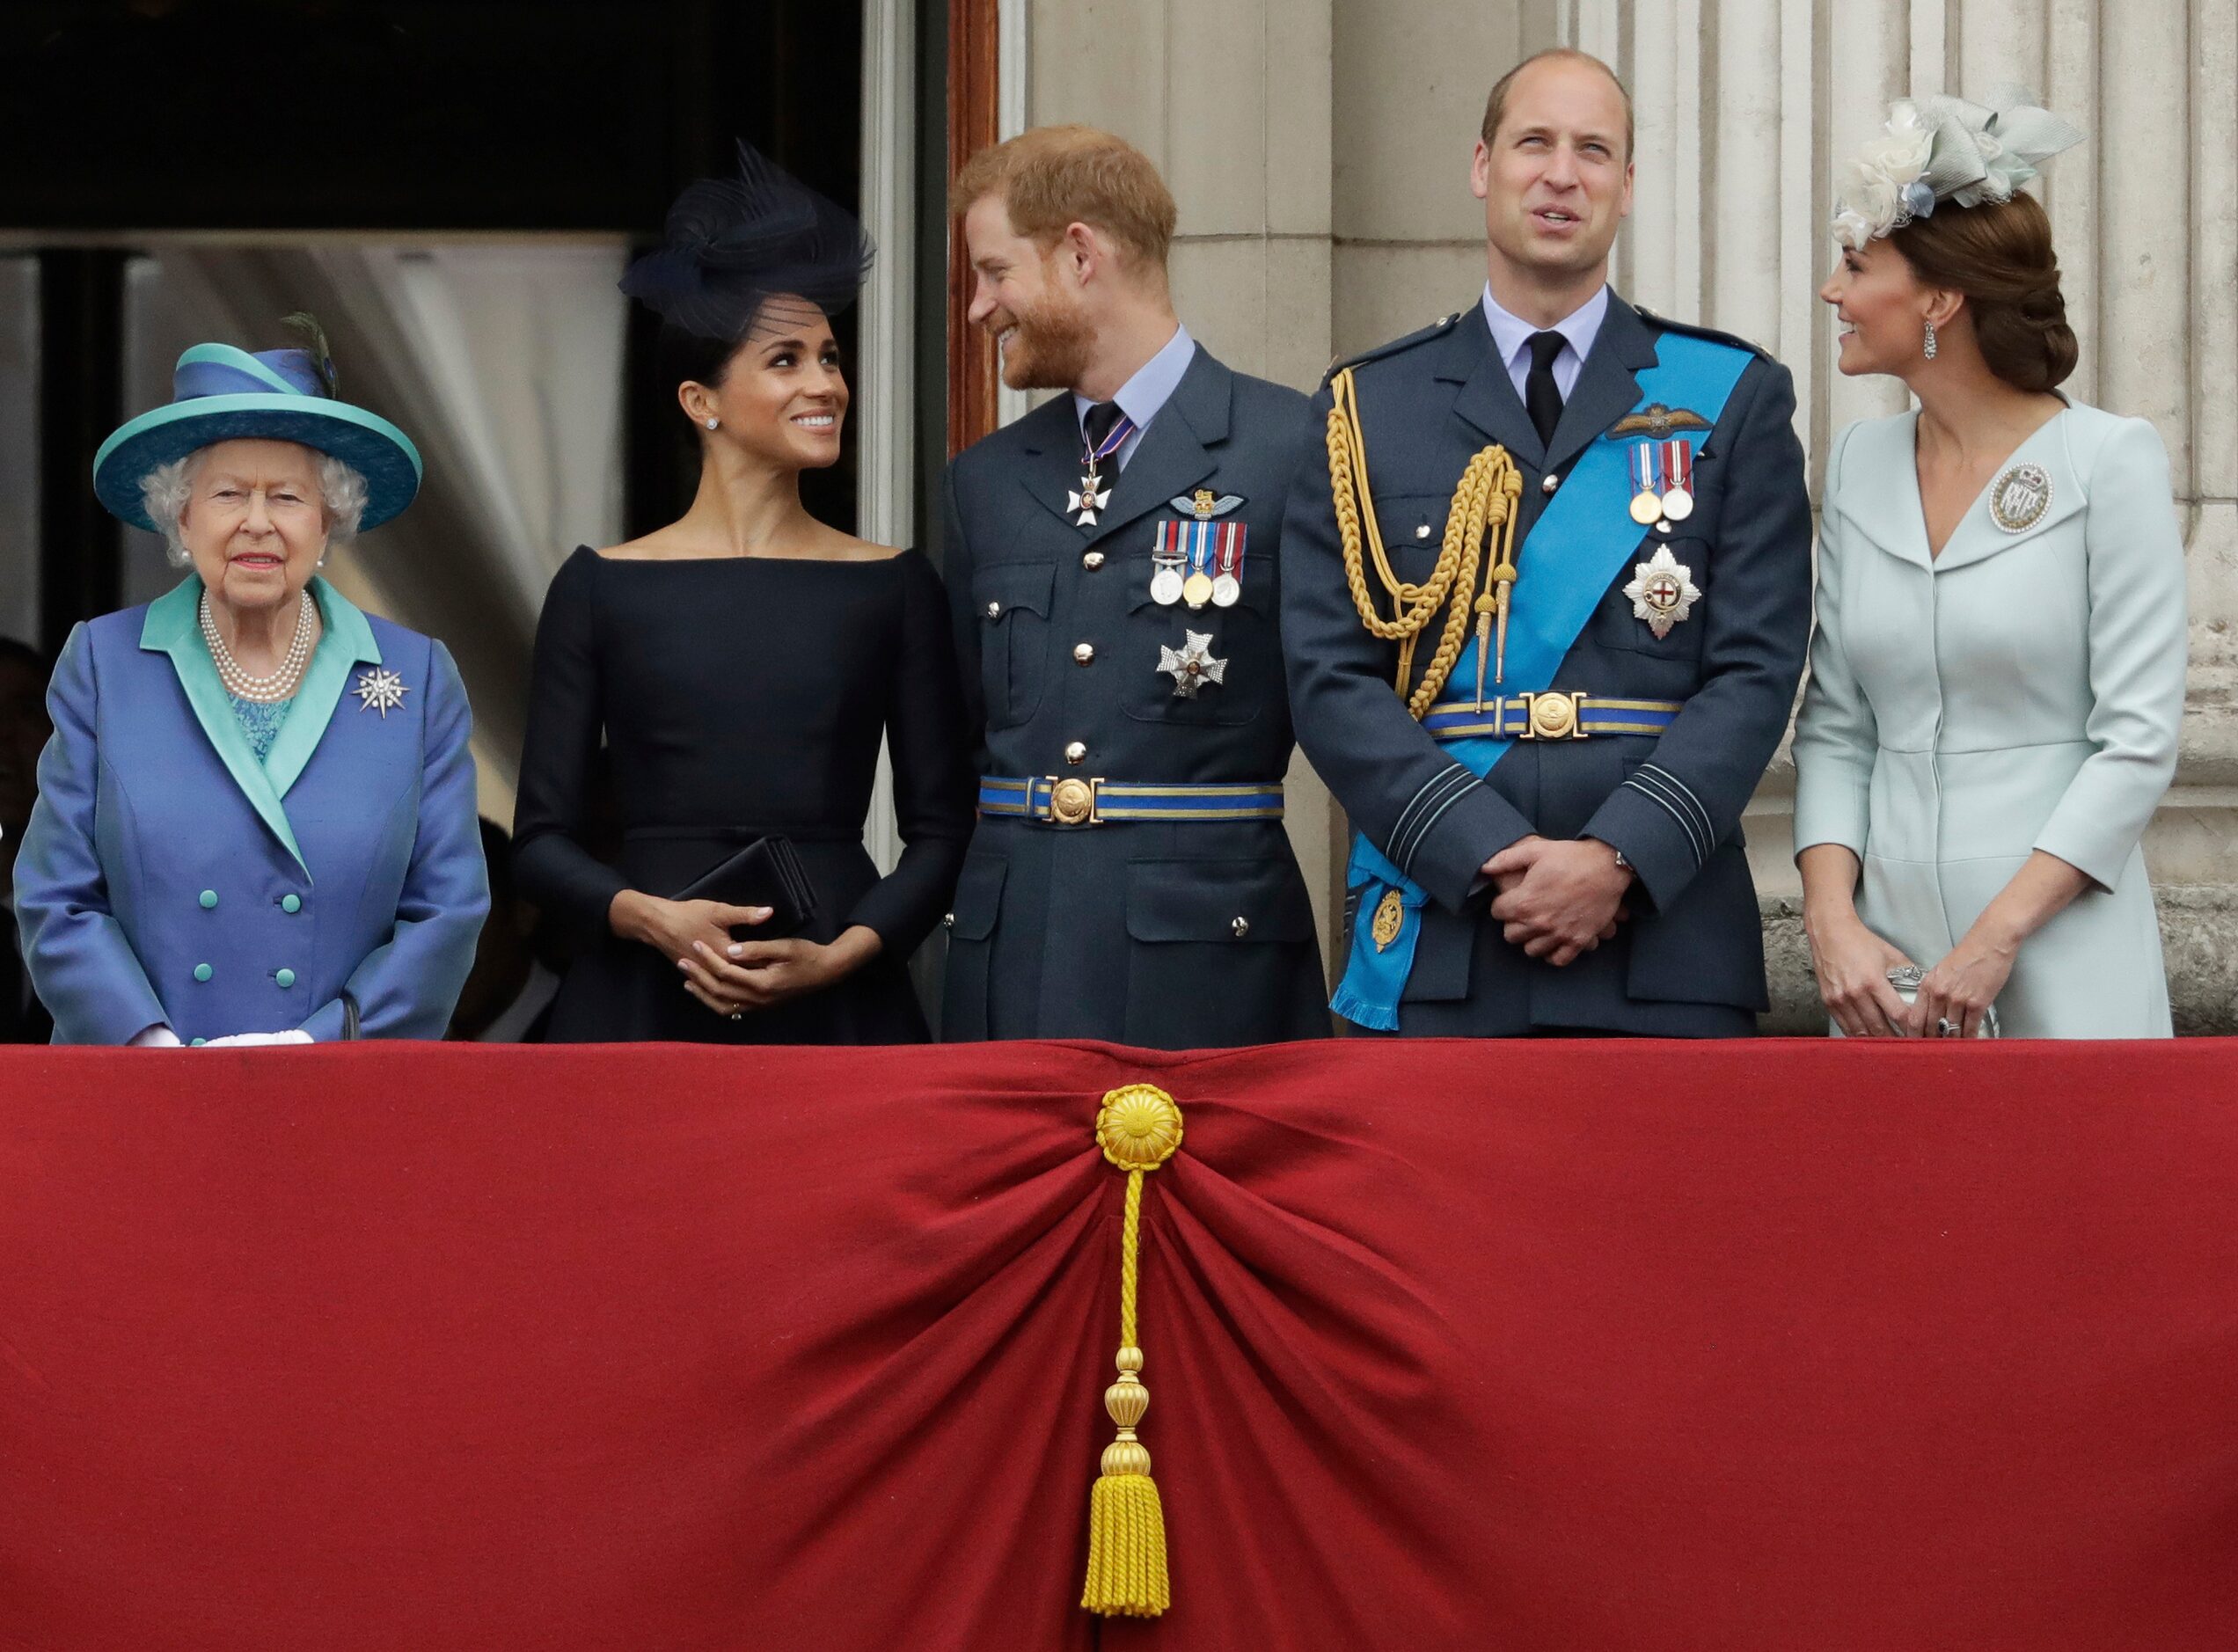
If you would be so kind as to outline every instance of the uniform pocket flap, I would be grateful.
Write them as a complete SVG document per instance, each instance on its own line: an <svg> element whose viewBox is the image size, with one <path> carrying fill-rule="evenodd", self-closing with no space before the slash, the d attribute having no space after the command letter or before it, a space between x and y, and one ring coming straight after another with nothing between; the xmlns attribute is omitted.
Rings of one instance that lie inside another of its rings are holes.
<svg viewBox="0 0 2238 1652"><path fill-rule="evenodd" d="M1310 942L1313 936L1313 910L1300 874L1288 860L1137 859L1128 862L1127 930L1132 939L1151 942Z"/></svg>
<svg viewBox="0 0 2238 1652"><path fill-rule="evenodd" d="M1023 609L1047 618L1050 607L1055 570L1054 563L1024 563L998 565L979 568L973 574L974 602L983 618L998 620L1013 610Z"/></svg>
<svg viewBox="0 0 2238 1652"><path fill-rule="evenodd" d="M991 934L998 914L1007 866L1006 858L974 853L967 855L955 890L951 938L966 940L984 940Z"/></svg>

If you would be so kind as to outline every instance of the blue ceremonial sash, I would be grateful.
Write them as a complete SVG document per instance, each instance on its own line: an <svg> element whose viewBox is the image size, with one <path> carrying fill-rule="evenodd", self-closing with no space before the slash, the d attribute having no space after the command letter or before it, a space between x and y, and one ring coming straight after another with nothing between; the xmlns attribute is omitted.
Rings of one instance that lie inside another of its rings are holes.
<svg viewBox="0 0 2238 1652"><path fill-rule="evenodd" d="M1627 450L1635 438L1614 438L1605 432L1588 447L1527 537L1512 595L1502 695L1544 691L1624 562L1637 552L1642 530L1627 512L1632 493ZM1356 832L1347 873L1348 888L1356 897L1348 966L1330 1002L1334 1012L1357 1025L1387 1032L1399 1030L1399 1006L1419 944L1425 892L1363 836ZM1657 364L1638 374L1638 411L1655 404L1696 412L1714 427L1752 355L1744 349L1667 332L1657 339ZM1514 742L1484 736L1440 742L1448 755L1481 778ZM1372 936L1374 914L1393 888L1400 892L1403 918L1396 939L1379 948ZM1473 640L1459 656L1448 683L1474 684L1477 648ZM1678 432L1697 451L1709 430Z"/></svg>

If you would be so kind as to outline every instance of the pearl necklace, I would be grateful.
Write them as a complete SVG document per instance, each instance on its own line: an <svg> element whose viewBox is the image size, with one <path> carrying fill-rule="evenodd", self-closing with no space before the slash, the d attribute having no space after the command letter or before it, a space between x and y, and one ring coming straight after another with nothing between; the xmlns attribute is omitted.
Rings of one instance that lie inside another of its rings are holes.
<svg viewBox="0 0 2238 1652"><path fill-rule="evenodd" d="M203 591L199 604L200 629L225 689L235 698L258 703L274 704L294 697L309 661L316 623L316 606L307 588L300 594L297 621L292 643L278 670L265 676L252 676L239 665L215 625L208 590Z"/></svg>

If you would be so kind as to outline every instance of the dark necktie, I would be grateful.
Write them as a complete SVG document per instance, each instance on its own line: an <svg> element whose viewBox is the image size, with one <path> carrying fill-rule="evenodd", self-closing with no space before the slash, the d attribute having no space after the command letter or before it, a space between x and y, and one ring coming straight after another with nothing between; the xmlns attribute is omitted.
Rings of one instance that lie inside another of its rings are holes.
<svg viewBox="0 0 2238 1652"><path fill-rule="evenodd" d="M1086 450L1092 466L1105 479L1115 477L1121 467L1115 452L1098 463L1093 457L1109 438L1123 415L1116 401L1093 403L1087 410L1083 420Z"/></svg>
<svg viewBox="0 0 2238 1652"><path fill-rule="evenodd" d="M1532 334L1527 341L1532 361L1526 378L1525 399L1526 411L1544 446L1550 446L1562 411L1563 400L1554 374L1554 363L1567 341L1559 332L1543 331Z"/></svg>

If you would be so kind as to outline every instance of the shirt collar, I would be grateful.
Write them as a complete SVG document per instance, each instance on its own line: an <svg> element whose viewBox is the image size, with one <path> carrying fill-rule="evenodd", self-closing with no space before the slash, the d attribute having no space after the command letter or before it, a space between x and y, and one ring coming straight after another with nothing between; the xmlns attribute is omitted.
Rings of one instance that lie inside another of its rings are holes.
<svg viewBox="0 0 2238 1652"><path fill-rule="evenodd" d="M1503 363L1514 363L1525 348L1529 339L1541 329L1506 311L1495 298L1488 281L1482 296L1481 307ZM1581 363L1586 359L1607 312L1611 289L1605 283L1583 304L1548 329L1561 333Z"/></svg>
<svg viewBox="0 0 2238 1652"><path fill-rule="evenodd" d="M1186 327L1178 324L1174 336L1121 387L1114 399L1137 430L1144 430L1176 391L1196 349ZM1093 401L1075 392L1073 398L1077 421L1085 432L1085 418Z"/></svg>

